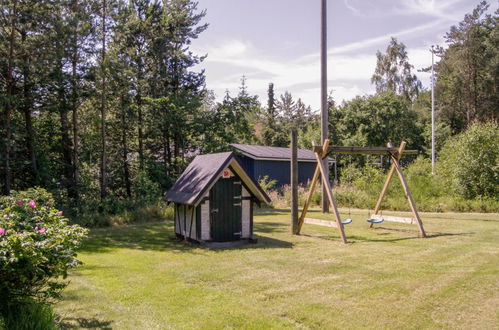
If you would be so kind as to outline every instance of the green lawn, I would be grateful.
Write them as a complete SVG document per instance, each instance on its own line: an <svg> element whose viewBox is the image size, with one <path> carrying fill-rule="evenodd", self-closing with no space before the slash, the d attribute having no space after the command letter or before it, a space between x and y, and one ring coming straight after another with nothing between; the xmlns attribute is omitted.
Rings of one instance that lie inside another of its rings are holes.
<svg viewBox="0 0 499 330"><path fill-rule="evenodd" d="M255 228L258 244L230 250L208 250L172 241L172 222L158 222L94 230L78 255L85 264L70 274L70 283L56 309L66 327L131 329L262 328L454 328L499 329L499 214L421 214L429 237L419 240L417 226L386 222L370 230L365 221L367 211L356 210L351 213L355 222L345 227L350 244L341 245L336 229L305 224L301 236L290 236L289 212L263 209L255 218ZM323 217L318 211L309 216Z"/></svg>

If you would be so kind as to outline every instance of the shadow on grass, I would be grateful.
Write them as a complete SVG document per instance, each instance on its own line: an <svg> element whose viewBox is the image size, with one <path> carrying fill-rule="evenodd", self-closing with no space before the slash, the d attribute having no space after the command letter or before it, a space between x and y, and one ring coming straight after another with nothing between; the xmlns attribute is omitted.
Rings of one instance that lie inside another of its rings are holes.
<svg viewBox="0 0 499 330"><path fill-rule="evenodd" d="M377 231L378 230L386 230L386 232L382 232L374 233L373 236L351 235L347 234L346 236L348 244L352 244L364 242L384 242L391 243L401 241L411 240L416 239L421 239L419 236L419 232L412 229L393 228L381 227L377 227L371 230ZM302 236L321 239L323 240L336 242L335 241L341 242L341 238L338 236L323 234L324 233L316 234L305 234L301 233ZM438 232L440 233L427 234L425 239L429 239L434 238L450 236L470 236L475 233L469 232L456 233ZM398 237L386 237L393 234L389 233L392 232L410 233L412 236Z"/></svg>
<svg viewBox="0 0 499 330"><path fill-rule="evenodd" d="M88 237L85 241L79 251L87 253L101 253L120 248L144 250L165 251L171 251L183 253L197 254L201 253L199 249L203 246L195 242L187 242L177 239L173 233L173 221L165 221L167 222L145 223L131 225L102 228L92 230ZM248 244L236 247L246 249L269 248L289 248L293 246L292 243L264 236L257 235L258 240L258 244ZM266 222L262 223L255 223L256 228L256 232L266 233L275 232L285 232L289 229L286 224L275 222Z"/></svg>
<svg viewBox="0 0 499 330"><path fill-rule="evenodd" d="M263 222L255 222L254 225L255 232L268 233L276 233L289 232L290 230L290 225L286 223L282 222L270 222L267 221Z"/></svg>
<svg viewBox="0 0 499 330"><path fill-rule="evenodd" d="M380 227L375 227L374 230L386 230L392 232L414 233L416 233L417 236L419 232L417 229L413 228L398 228L379 226ZM441 232L437 232L432 234L427 234L426 238L432 238L446 236L470 236L476 233L472 232L465 232L453 233ZM386 232L384 233L378 233L378 235L385 235L390 233Z"/></svg>
<svg viewBox="0 0 499 330"><path fill-rule="evenodd" d="M59 322L60 327L63 329L112 329L111 325L113 321L104 321L98 320L94 318L65 318Z"/></svg>
<svg viewBox="0 0 499 330"><path fill-rule="evenodd" d="M172 251L194 253L194 249L192 245L185 244L173 238L173 221L162 221L164 222L133 224L135 225L117 226L95 229L92 230L80 249L80 251L88 253L100 253L119 248L137 249L141 250Z"/></svg>
<svg viewBox="0 0 499 330"><path fill-rule="evenodd" d="M232 242L212 243L208 243L206 247L210 250L215 251L238 250L261 249L291 248L293 247L293 243L277 239L264 236L254 235L253 238L257 239L257 243L244 243L241 241Z"/></svg>
<svg viewBox="0 0 499 330"><path fill-rule="evenodd" d="M261 216L270 215L278 215L284 213L290 213L290 209L281 209L265 207L261 207L263 208L254 208L254 214L257 215L263 215Z"/></svg>
<svg viewBox="0 0 499 330"><path fill-rule="evenodd" d="M404 237L384 238L378 236L385 236L390 234L388 233L379 233L375 234L379 237L367 237L355 235L347 236L351 239L360 242L389 242L387 243L394 242L403 241L417 239L428 239L441 237L452 236L469 236L474 233L444 233L446 232L439 233L427 234L425 238L419 237L419 233L413 231L402 229L386 228L382 227L378 227L378 229L383 229L392 231L405 232L410 232L414 234L408 237Z"/></svg>

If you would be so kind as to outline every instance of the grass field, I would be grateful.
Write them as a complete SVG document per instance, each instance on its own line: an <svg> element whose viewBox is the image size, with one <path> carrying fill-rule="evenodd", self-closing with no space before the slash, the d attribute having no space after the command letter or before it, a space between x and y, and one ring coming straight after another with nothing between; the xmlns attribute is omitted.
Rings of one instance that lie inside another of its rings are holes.
<svg viewBox="0 0 499 330"><path fill-rule="evenodd" d="M385 223L368 230L365 220L368 211L352 210L354 222L345 228L350 242L347 246L340 243L336 229L305 224L301 236L290 236L289 212L264 209L255 218L255 233L259 242L242 248L223 250L209 250L172 241L172 222L157 222L93 230L78 256L85 264L70 274L70 283L56 309L64 326L70 328L153 329L236 328L264 329L273 328L450 328L499 329L499 214L421 214L429 239L419 239L416 225ZM324 218L318 211L309 216Z"/></svg>

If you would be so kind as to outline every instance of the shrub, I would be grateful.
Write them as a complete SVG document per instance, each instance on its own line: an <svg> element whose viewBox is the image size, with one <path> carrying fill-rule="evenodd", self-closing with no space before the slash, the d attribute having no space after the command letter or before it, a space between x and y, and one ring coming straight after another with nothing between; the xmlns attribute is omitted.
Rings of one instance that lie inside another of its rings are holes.
<svg viewBox="0 0 499 330"><path fill-rule="evenodd" d="M60 277L65 278L69 269L75 267L80 263L76 258L75 249L79 246L88 231L77 225L68 225L68 220L55 208L52 196L43 189L31 189L24 192L17 192L13 191L11 196L4 196L0 198L0 298L0 314L15 311L15 306L22 306L32 302L39 303L46 303L57 297L66 284L60 281Z"/></svg>
<svg viewBox="0 0 499 330"><path fill-rule="evenodd" d="M160 186L155 182L149 178L146 172L141 171L138 174L133 186L134 194L137 201L144 203L150 203L156 201L161 194Z"/></svg>
<svg viewBox="0 0 499 330"><path fill-rule="evenodd" d="M495 123L478 123L471 126L468 130L449 139L442 150L437 163L438 164L437 173L450 189L456 193L468 199L478 197L495 197L499 196L499 168L498 164L499 156L499 126Z"/></svg>
<svg viewBox="0 0 499 330"><path fill-rule="evenodd" d="M258 182L261 187L264 191L268 193L270 191L274 188L277 182L276 180L270 180L268 175L265 176L258 179L260 180Z"/></svg>
<svg viewBox="0 0 499 330"><path fill-rule="evenodd" d="M342 181L342 185L353 186L358 188L369 193L376 193L380 191L386 176L382 169L369 165L362 167L358 167L351 165L342 169L341 173Z"/></svg>

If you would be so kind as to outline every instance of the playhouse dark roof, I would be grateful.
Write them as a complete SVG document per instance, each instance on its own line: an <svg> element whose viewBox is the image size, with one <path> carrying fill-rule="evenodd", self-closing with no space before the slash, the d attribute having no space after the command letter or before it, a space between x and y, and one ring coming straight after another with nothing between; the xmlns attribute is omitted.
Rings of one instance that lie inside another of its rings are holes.
<svg viewBox="0 0 499 330"><path fill-rule="evenodd" d="M197 206L207 191L216 183L222 172L230 166L233 171L238 175L249 190L260 202L269 203L270 199L257 183L247 174L237 160L233 152L225 152L223 153L216 153L196 156L168 192L164 198L166 201Z"/></svg>
<svg viewBox="0 0 499 330"><path fill-rule="evenodd" d="M260 160L284 160L289 161L291 157L291 149L282 147L274 147L253 145L241 144L231 144L231 146L237 151L250 158ZM314 152L311 150L302 149L298 149L297 156L299 161L311 161L315 162L316 160Z"/></svg>

